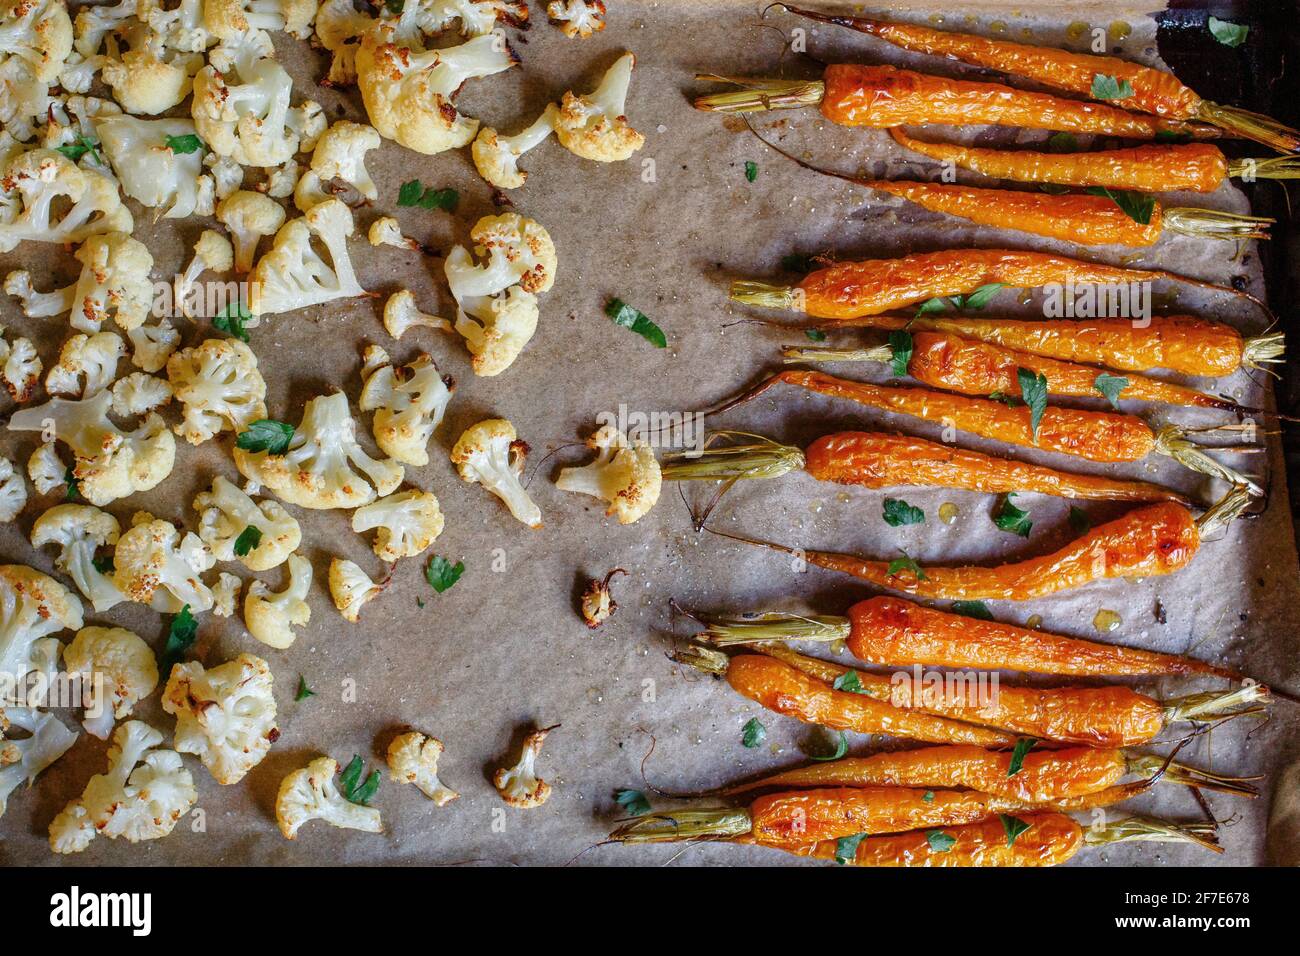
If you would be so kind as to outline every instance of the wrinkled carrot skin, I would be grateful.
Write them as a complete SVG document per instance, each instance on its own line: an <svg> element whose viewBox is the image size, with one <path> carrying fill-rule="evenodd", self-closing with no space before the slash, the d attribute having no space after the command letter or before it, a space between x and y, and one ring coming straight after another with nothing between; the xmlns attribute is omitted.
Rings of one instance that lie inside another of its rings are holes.
<svg viewBox="0 0 1300 956"><path fill-rule="evenodd" d="M982 820L1009 806L998 798L972 791L932 791L921 789L881 787L793 791L759 797L750 807L752 822L751 837L760 845L791 849L811 843L864 833L877 834L968 824Z"/></svg>
<svg viewBox="0 0 1300 956"><path fill-rule="evenodd" d="M1158 701L1122 686L1049 688L1041 689L1000 685L981 702L966 686L947 693L945 688L914 687L910 676L904 672L891 676L857 670L856 674L865 695L888 700L893 706L1008 731L1058 743L1097 747L1121 747L1147 743L1164 729L1164 709ZM775 647L763 650L828 684L853 669Z"/></svg>
<svg viewBox="0 0 1300 956"><path fill-rule="evenodd" d="M953 58L966 63L1033 80L1056 89L1090 97L1094 77L1101 75L1128 81L1133 90L1132 96L1106 101L1111 105L1174 119L1193 119L1202 101L1201 97L1169 73L1118 58L1023 44L973 35L947 32L917 25L846 17L825 17L829 21L875 36L903 49L924 54Z"/></svg>
<svg viewBox="0 0 1300 956"><path fill-rule="evenodd" d="M1190 564L1200 545L1199 533L1194 518L1186 508L1173 502L1145 506L1095 528L1051 554L993 567L973 566L952 567L924 566L924 581L905 569L890 575L888 561L869 560L852 555L815 551L802 552L810 564L863 579L878 586L931 599L976 600L1030 600L1108 578L1168 575Z"/></svg>
<svg viewBox="0 0 1300 956"><path fill-rule="evenodd" d="M1095 382L1102 369L1016 351L991 343L976 341L941 332L919 332L913 335L913 354L908 365L908 373L923 384L972 395L986 396L997 392L1014 395L1019 392L1018 369L1024 368L1046 377L1049 395L1099 398ZM1139 376L1130 376L1118 397L1133 400L1182 406L1232 410L1238 407L1234 403L1179 385Z"/></svg>
<svg viewBox="0 0 1300 956"><path fill-rule="evenodd" d="M1127 462L1140 460L1155 448L1155 437L1149 426L1132 415L1049 406L1043 413L1035 440L1028 407L1011 407L999 401L948 394L924 389L881 386L841 379L817 372L791 370L778 373L778 380L822 394L854 401L869 406L951 426L959 430L1021 446L1058 452L1098 462Z"/></svg>
<svg viewBox="0 0 1300 956"><path fill-rule="evenodd" d="M1029 320L930 316L885 316L841 322L835 325L937 331L973 338L1015 350L1067 361L1096 364L1119 370L1143 372L1160 369L1202 377L1227 376L1240 369L1244 346L1241 334L1231 326L1188 316L1155 316L1142 326L1127 318Z"/></svg>
<svg viewBox="0 0 1300 956"><path fill-rule="evenodd" d="M916 153L994 178L1030 183L1046 183L1082 187L1097 187L1148 192L1169 191L1214 192L1228 177L1228 164L1223 152L1213 145L1198 143L1143 146L1111 150L1070 153L1053 153L1024 150L1004 150L916 140L898 129L890 129L891 135L898 144Z"/></svg>
<svg viewBox="0 0 1300 956"><path fill-rule="evenodd" d="M890 596L879 596L854 604L848 611L852 629L846 644L854 656L865 663L892 666L921 665L943 667L994 669L1074 676L1143 676L1163 674L1191 675L1202 674L1237 679L1242 675L1231 669L1185 657L1076 639L989 620L982 620L931 608Z"/></svg>
<svg viewBox="0 0 1300 956"><path fill-rule="evenodd" d="M981 746L1010 746L1016 741L1013 734L963 724L918 712L899 709L886 702L865 695L834 690L829 685L774 658L758 655L739 655L730 659L726 679L734 690L774 712L812 724L861 733L876 733L927 742L975 744Z"/></svg>
<svg viewBox="0 0 1300 956"><path fill-rule="evenodd" d="M1074 820L1060 813L1032 813L1018 816L1031 826L1008 847L1004 825L997 816L975 823L944 828L943 832L956 841L947 852L933 850L924 831L867 837L858 844L855 856L847 865L870 867L1043 867L1064 864L1084 846L1082 827ZM836 860L837 844L836 840L826 840L792 851L799 855L827 860Z"/></svg>
<svg viewBox="0 0 1300 956"><path fill-rule="evenodd" d="M1083 194L1054 195L1018 191L985 189L954 184L913 182L890 180L863 180L860 185L901 197L932 211L960 217L981 225L1011 229L1084 245L1122 245L1130 247L1149 247L1161 238L1162 206L1156 202L1148 224L1139 224L1108 197Z"/></svg>
<svg viewBox="0 0 1300 956"><path fill-rule="evenodd" d="M803 294L803 308L807 315L821 318L842 319L871 315L924 302L932 298L967 294L994 282L1017 288L1033 288L1055 283L1102 283L1121 284L1163 278L1162 274L1099 264L1038 252L990 249L963 249L914 254L899 258L836 263L808 274L798 285Z"/></svg>
<svg viewBox="0 0 1300 956"><path fill-rule="evenodd" d="M1179 492L1150 483L1070 473L904 435L843 431L818 438L805 449L805 471L819 480L871 488L886 488L904 486L930 486L956 488L992 494L1031 492L1072 499L1145 502L1152 501L1174 501L1189 503Z"/></svg>
<svg viewBox="0 0 1300 956"><path fill-rule="evenodd" d="M791 788L885 786L971 789L1029 804L1041 803L1100 792L1118 783L1127 771L1127 761L1121 750L1079 747L1048 751L1032 751L1024 757L1022 769L1012 776L1009 772L1012 753L965 745L954 745L877 753L867 757L848 757L783 772L728 790L729 794L765 787Z"/></svg>
<svg viewBox="0 0 1300 956"><path fill-rule="evenodd" d="M950 79L885 65L831 64L824 71L825 92L820 107L823 116L841 126L881 128L927 123L956 125L989 124L1153 140L1159 132L1187 133L1198 138L1213 138L1222 134L1214 127L1137 114L1109 105L1063 98L1043 93L1020 90L1001 84Z"/></svg>

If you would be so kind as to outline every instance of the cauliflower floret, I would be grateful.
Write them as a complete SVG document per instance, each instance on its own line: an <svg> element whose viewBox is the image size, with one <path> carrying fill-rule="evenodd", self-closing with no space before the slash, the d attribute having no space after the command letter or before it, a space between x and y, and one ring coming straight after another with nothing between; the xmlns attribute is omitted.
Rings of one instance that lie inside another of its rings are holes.
<svg viewBox="0 0 1300 956"><path fill-rule="evenodd" d="M381 450L395 460L410 465L422 466L428 463L427 445L444 416L456 385L451 376L441 376L429 355L421 353L414 361L399 371L386 362L370 373L366 379L359 400L359 408L363 411L375 411L372 431Z"/></svg>
<svg viewBox="0 0 1300 956"><path fill-rule="evenodd" d="M527 444L517 439L516 430L507 419L488 419L468 428L460 437L451 451L451 459L463 480L480 484L503 501L516 519L533 528L540 528L542 524L540 509L531 501L519 480L528 450Z"/></svg>
<svg viewBox="0 0 1300 956"><path fill-rule="evenodd" d="M461 245L453 248L445 260L444 269L451 291L459 306L455 328L465 339L476 375L495 376L512 364L535 332L538 315L536 293L548 291L554 281L557 265L555 249L548 232L538 223L514 213L481 218L471 232L475 254L487 261L477 266L470 251Z"/></svg>
<svg viewBox="0 0 1300 956"><path fill-rule="evenodd" d="M373 547L377 557L386 562L394 562L400 558L419 554L428 548L444 528L444 519L437 497L430 492L409 491L391 495L358 509L352 515L352 529L359 533L378 528Z"/></svg>
<svg viewBox="0 0 1300 956"><path fill-rule="evenodd" d="M304 768L290 773L282 782L276 799L276 818L282 833L287 839L295 839L298 829L309 820L320 819L334 826L374 833L382 832L382 823L379 809L352 803L340 794L334 784L334 776L339 772L338 764L331 758L319 757Z"/></svg>
<svg viewBox="0 0 1300 956"><path fill-rule="evenodd" d="M158 684L159 674L154 653L138 635L124 628L92 627L82 628L64 652L64 664L67 672L81 675L86 713L83 717L83 725L87 732L100 739L108 739L115 721L128 717L135 703L149 696ZM104 696L95 700L95 675L100 679Z"/></svg>
<svg viewBox="0 0 1300 956"><path fill-rule="evenodd" d="M235 463L243 475L270 490L285 501L307 508L321 509L358 507L395 490L404 478L404 468L393 460L371 458L356 441L356 427L343 392L320 396L307 402L300 425L295 430L284 453L252 452L237 447L234 452ZM353 464L369 478L369 482L353 470Z"/></svg>
<svg viewBox="0 0 1300 956"><path fill-rule="evenodd" d="M105 331L93 335L77 334L69 338L62 346L57 364L50 368L46 376L46 388L51 394L89 398L109 387L115 378L118 362L127 352L121 336Z"/></svg>
<svg viewBox="0 0 1300 956"><path fill-rule="evenodd" d="M504 801L511 806L523 809L541 807L551 795L551 786L536 774L535 764L548 734L560 726L556 725L534 731L525 738L520 759L513 767L497 769L492 782Z"/></svg>
<svg viewBox="0 0 1300 956"><path fill-rule="evenodd" d="M602 0L552 0L547 5L547 14L552 23L558 23L567 38L588 38L595 33L604 30L606 24L603 19L606 13L606 8Z"/></svg>
<svg viewBox="0 0 1300 956"><path fill-rule="evenodd" d="M37 292L32 284L30 274L25 270L15 270L5 276L4 291L20 300L20 307L26 317L47 317L66 314L71 310L76 284L71 285L45 293Z"/></svg>
<svg viewBox="0 0 1300 956"><path fill-rule="evenodd" d="M36 648L40 640L62 630L77 630L83 626L82 605L75 596L51 577L24 565L0 565L0 674L12 675L19 680L37 667Z"/></svg>
<svg viewBox="0 0 1300 956"><path fill-rule="evenodd" d="M112 387L113 404L112 402L112 414L123 417L137 417L170 403L173 396L170 384L165 380L143 372L134 372L114 383Z"/></svg>
<svg viewBox="0 0 1300 956"><path fill-rule="evenodd" d="M200 302L191 302L194 283L204 271L219 273L230 272L234 263L234 252L232 244L226 237L215 231L204 229L194 247L194 255L187 267L174 281L174 301L184 316L196 315Z"/></svg>
<svg viewBox="0 0 1300 956"><path fill-rule="evenodd" d="M204 64L203 54L168 49L163 38L142 20L131 20L107 39L108 56L102 61L101 78L113 91L114 99L129 113L157 115L181 103L190 92L194 76ZM119 43L123 43L130 48L118 55ZM87 46L78 44L79 51L86 55Z"/></svg>
<svg viewBox="0 0 1300 956"><path fill-rule="evenodd" d="M217 582L212 588L214 599L213 614L220 617L230 617L234 614L242 584L242 580L235 575L223 571L219 573Z"/></svg>
<svg viewBox="0 0 1300 956"><path fill-rule="evenodd" d="M51 713L44 713L30 708L11 707L0 709L0 818L5 813L9 796L25 781L30 785L39 774L64 755L76 740L77 734L69 729ZM28 736L16 739L10 736L13 726L26 731Z"/></svg>
<svg viewBox="0 0 1300 956"><path fill-rule="evenodd" d="M502 136L492 127L482 127L473 143L471 151L474 164L481 176L492 185L501 189L513 189L524 185L529 173L518 168L518 160L526 152L537 146L554 132L559 107L549 104L540 116L529 126L519 133L509 136Z"/></svg>
<svg viewBox="0 0 1300 956"><path fill-rule="evenodd" d="M54 442L50 441L38 446L28 460L27 469L28 475L39 494L46 495L58 489L66 489L68 468L59 457Z"/></svg>
<svg viewBox="0 0 1300 956"><path fill-rule="evenodd" d="M114 839L123 837L132 843L167 836L198 799L192 778L176 751L155 748L164 741L162 733L139 721L127 721L116 728L108 754L108 771L91 778L80 798L69 803L49 826L51 848L57 853L81 852L98 833Z"/></svg>
<svg viewBox="0 0 1300 956"><path fill-rule="evenodd" d="M398 221L392 217L381 217L373 222L368 231L367 236L371 245L377 247L385 245L416 251L421 251L421 246L417 241L403 235Z"/></svg>
<svg viewBox="0 0 1300 956"><path fill-rule="evenodd" d="M256 356L247 345L235 339L207 339L196 347L184 349L171 356L167 362L167 376L176 397L184 407L184 419L175 431L192 444L200 444L224 430L240 432L252 421L266 417L265 401L266 384L258 369Z"/></svg>
<svg viewBox="0 0 1300 956"><path fill-rule="evenodd" d="M209 669L197 662L181 663L173 667L162 698L163 710L177 718L174 742L177 752L196 754L220 785L235 784L263 759L278 736L272 674L266 660L244 652L236 659Z"/></svg>
<svg viewBox="0 0 1300 956"><path fill-rule="evenodd" d="M566 468L561 471L556 481L558 489L590 495L608 502L607 516L616 516L620 524L633 523L650 511L658 500L661 489L661 469L650 446L644 442L629 443L627 437L614 426L607 425L600 428L585 444L597 453L596 460L586 466Z"/></svg>
<svg viewBox="0 0 1300 956"><path fill-rule="evenodd" d="M95 125L105 152L127 196L148 207L161 209L163 218L185 219L199 211L203 190L203 148L198 148L188 152L176 152L168 144L196 134L194 123L186 118L147 120L125 115L100 118Z"/></svg>
<svg viewBox="0 0 1300 956"><path fill-rule="evenodd" d="M323 193L323 184L335 180L342 180L367 199L373 201L378 198L378 190L365 166L365 153L380 147L380 135L370 126L342 120L336 122L321 135L312 154L310 170L300 180L295 191L295 204L304 211L329 197Z"/></svg>
<svg viewBox="0 0 1300 956"><path fill-rule="evenodd" d="M433 36L448 28L454 21L459 21L459 32L466 37L483 36L492 33L498 22L526 29L529 16L526 0L410 0L401 5L396 14L387 6L379 8L380 17L393 23L397 36L404 42L422 46L423 35Z"/></svg>
<svg viewBox="0 0 1300 956"><path fill-rule="evenodd" d="M234 265L236 273L246 273L251 270L258 243L262 237L274 235L284 223L286 216L283 206L261 193L247 190L239 190L226 198L216 207L216 216L229 230L233 239Z"/></svg>
<svg viewBox="0 0 1300 956"><path fill-rule="evenodd" d="M450 101L468 79L486 77L513 67L519 61L509 46L493 35L476 37L459 46L420 52L396 39L393 24L381 21L365 33L356 54L356 73L364 104L373 127L383 136L420 153L434 154L471 143L478 129L478 121L461 115Z"/></svg>
<svg viewBox="0 0 1300 956"><path fill-rule="evenodd" d="M385 590L389 583L387 579L376 584L358 565L350 561L334 558L331 562L328 579L330 593L335 605L345 620L355 624L358 620L362 607Z"/></svg>
<svg viewBox="0 0 1300 956"><path fill-rule="evenodd" d="M101 506L132 493L152 489L172 471L175 455L175 440L158 414L150 414L138 429L126 433L107 418L112 402L112 392L103 391L91 398L77 401L56 398L43 405L20 410L10 417L9 430L46 432L51 426L55 437L73 450L76 461L72 472L81 493L90 503Z"/></svg>
<svg viewBox="0 0 1300 956"><path fill-rule="evenodd" d="M221 40L235 39L251 29L287 32L300 39L309 38L317 10L317 0L203 0L203 21L208 31Z"/></svg>
<svg viewBox="0 0 1300 956"><path fill-rule="evenodd" d="M271 592L264 582L256 580L250 584L244 604L245 625L254 638L271 647L281 649L289 647L297 639L292 627L308 624L311 614L306 598L312 579L312 568L308 561L294 553L287 560L289 583L285 590L278 593Z"/></svg>
<svg viewBox="0 0 1300 956"><path fill-rule="evenodd" d="M167 321L161 321L154 326L141 325L129 330L127 336L132 346L131 362L146 372L152 374L161 370L166 364L179 345L181 335Z"/></svg>
<svg viewBox="0 0 1300 956"><path fill-rule="evenodd" d="M45 127L41 133L40 144L43 148L52 149L73 145L86 148L77 162L81 168L99 173L110 179L117 179L113 170L97 146L102 145L97 125L104 119L123 115L121 109L115 102L91 96L73 95L62 101L55 100L51 109L47 111Z"/></svg>
<svg viewBox="0 0 1300 956"><path fill-rule="evenodd" d="M153 264L152 255L144 244L123 232L110 232L91 236L79 247L75 255L82 264L82 270L74 291L70 323L76 329L92 334L100 331L102 323L112 317L119 327L128 332L142 325L149 316L153 302L153 285L149 277Z"/></svg>
<svg viewBox="0 0 1300 956"><path fill-rule="evenodd" d="M426 327L446 331L453 331L453 326L448 320L422 312L415 304L413 294L408 290L403 289L391 295L384 305L383 320L386 331L394 338L401 338L406 331L417 326Z"/></svg>
<svg viewBox="0 0 1300 956"><path fill-rule="evenodd" d="M215 153L208 153L204 159L204 165L208 170L214 185L214 194L217 199L224 199L234 192L241 188L245 174L244 167L229 157L220 156Z"/></svg>
<svg viewBox="0 0 1300 956"><path fill-rule="evenodd" d="M389 745L386 758L392 780L399 783L414 783L438 808L460 797L458 793L442 784L438 777L438 762L445 748L441 741L418 732L413 731L397 735Z"/></svg>
<svg viewBox="0 0 1300 956"><path fill-rule="evenodd" d="M139 14L159 36L168 48L188 52L204 52L215 40L204 24L202 0L180 0L174 8L168 9L155 2L149 2L141 8Z"/></svg>
<svg viewBox="0 0 1300 956"><path fill-rule="evenodd" d="M287 222L276 234L272 249L259 260L250 277L250 311L256 316L284 312L319 304L336 299L366 295L356 277L347 249L347 239L353 232L353 217L347 206L337 199L329 199L314 206L301 217ZM324 246L329 260L328 265L311 245L313 236ZM247 324L251 327L257 324L256 320Z"/></svg>
<svg viewBox="0 0 1300 956"><path fill-rule="evenodd" d="M55 563L59 570L71 577L78 590L89 600L97 613L102 613L126 599L109 575L101 571L95 564L97 548L115 546L119 538L120 527L117 519L110 514L92 506L66 503L49 508L36 520L31 533L31 544L36 549L52 543L60 546L60 553Z"/></svg>
<svg viewBox="0 0 1300 956"><path fill-rule="evenodd" d="M293 195L295 187L301 174L301 167L295 158L290 158L283 164L268 172L264 182L255 188L273 198L285 198Z"/></svg>
<svg viewBox="0 0 1300 956"><path fill-rule="evenodd" d="M283 563L302 541L300 525L278 502L267 500L256 502L242 490L219 474L214 479L211 491L201 492L192 503L199 515L199 536L211 549L217 559L223 561L237 560L253 571L269 570ZM255 530L256 542L250 546L248 542L250 528ZM242 537L247 550L241 555L236 548Z"/></svg>
<svg viewBox="0 0 1300 956"><path fill-rule="evenodd" d="M121 202L116 183L98 173L80 168L54 150L32 149L12 152L0 166L0 252L9 252L23 241L63 244L80 242L93 235L111 231L127 232L134 227L131 214ZM67 209L59 216L56 210Z"/></svg>
<svg viewBox="0 0 1300 956"><path fill-rule="evenodd" d="M32 399L42 368L42 363L33 343L25 337L18 337L10 343L0 338L0 379L15 402L24 403Z"/></svg>
<svg viewBox="0 0 1300 956"><path fill-rule="evenodd" d="M47 86L55 82L73 46L73 30L66 4L60 0L5 0L0 6L0 63L21 63L32 81Z"/></svg>
<svg viewBox="0 0 1300 956"><path fill-rule="evenodd" d="M644 144L644 136L630 126L624 113L627 94L635 61L634 55L629 52L620 57L607 71L595 91L582 97L568 91L564 94L556 120L556 136L564 147L580 157L601 162L625 161Z"/></svg>
<svg viewBox="0 0 1300 956"><path fill-rule="evenodd" d="M7 458L0 458L0 521L8 523L13 521L26 505L27 499L26 487L21 475Z"/></svg>
<svg viewBox="0 0 1300 956"><path fill-rule="evenodd" d="M324 0L317 13L315 28L315 36L322 46L332 54L332 61L327 75L321 84L327 86L341 86L350 85L356 81L355 58L359 37L375 22L370 17L356 10L351 0Z"/></svg>
<svg viewBox="0 0 1300 956"><path fill-rule="evenodd" d="M200 575L214 565L214 558L202 540L192 533L181 534L170 522L145 515L143 520L121 535L114 551L114 583L128 600L149 605L158 613L177 614L187 605L194 614L212 609L215 599Z"/></svg>

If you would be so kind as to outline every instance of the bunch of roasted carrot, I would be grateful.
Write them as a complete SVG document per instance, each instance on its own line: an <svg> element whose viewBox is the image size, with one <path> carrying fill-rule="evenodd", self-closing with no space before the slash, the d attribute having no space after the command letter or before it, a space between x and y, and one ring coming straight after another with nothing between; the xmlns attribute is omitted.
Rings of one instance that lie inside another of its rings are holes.
<svg viewBox="0 0 1300 956"><path fill-rule="evenodd" d="M745 807L689 808L637 816L610 835L623 843L705 840L747 842L846 864L881 866L1057 865L1085 847L1132 840L1189 842L1218 850L1215 826L1130 818L1083 828L1066 812L1112 806L1163 782L1248 797L1257 793L1247 780L1189 767L1168 755L1137 752L1175 724L1192 735L1220 721L1262 712L1270 691L1232 669L1192 658L1093 642L996 622L891 596L856 603L844 617L755 613L732 619L699 619L704 629L673 658L716 677L770 711L837 731L884 735L928 746L818 763L722 790L722 796L763 791ZM905 436L865 432L837 432L798 449L753 435L747 444L711 447L698 468L725 461L733 478L770 477L800 465L818 480L881 488L907 484L1141 502L1143 507L1093 528L1054 553L1000 566L940 567L794 548L716 531L911 596L966 601L1033 599L1103 578L1165 575L1189 564L1207 535L1234 520L1263 489L1172 426L1157 428L1119 409L1119 399L1260 414L1231 400L1147 376L1155 368L1211 378L1278 360L1281 335L1244 338L1230 326L1189 317L1037 321L971 318L944 313L1005 286L1174 281L1262 304L1241 291L1155 270L1122 268L1038 252L981 248L860 262L823 262L795 286L736 281L730 295L741 303L799 311L816 321L802 328L869 327L889 331L889 345L855 348L787 347L785 360L879 362L927 387L880 386L805 370L781 371L711 411L717 415L784 383L979 436L1101 463L1135 462L1159 454L1230 484L1228 494L1197 517L1182 494L1149 482L1077 474ZM1088 193L1004 191L962 185L842 178L971 221L1089 245L1150 246L1166 231L1223 239L1266 238L1267 219L1122 199L1114 190L1213 189L1230 175L1300 177L1300 157L1229 161L1211 144L1186 142L1090 152L1010 152L914 140L903 125L985 123L1135 139L1246 137L1289 153L1300 147L1300 136L1266 117L1206 102L1167 73L1117 60L861 18L824 15L780 4L796 15L853 28L902 47L1016 75L1101 103L931 76L887 66L831 65L817 81L753 80L707 75L740 89L698 98L701 110L747 112L815 105L836 124L885 128L908 150L991 177L1090 189ZM992 692L975 695L960 668L1093 678L1171 675L1217 677L1234 683L1229 689L1158 700L1121 685L1040 687L992 682ZM915 669L883 672L842 665L791 650L791 641L838 642L865 666ZM1047 395L1109 398L1113 412L1048 406Z"/></svg>

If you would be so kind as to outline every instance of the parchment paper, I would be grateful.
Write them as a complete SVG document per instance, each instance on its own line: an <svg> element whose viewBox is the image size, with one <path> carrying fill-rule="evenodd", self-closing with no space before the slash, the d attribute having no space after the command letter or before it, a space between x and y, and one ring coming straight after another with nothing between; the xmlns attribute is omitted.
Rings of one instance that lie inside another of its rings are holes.
<svg viewBox="0 0 1300 956"><path fill-rule="evenodd" d="M407 469L408 481L439 495L448 523L432 551L467 564L461 583L439 596L423 580L421 559L398 563L391 587L350 626L334 611L324 581L331 556L350 557L377 578L385 571L343 512L292 510L304 527L303 552L313 565L312 622L285 652L259 645L236 619L201 618L200 657L211 665L251 650L273 665L282 738L241 784L223 788L191 757L204 830L187 817L167 839L134 846L101 838L72 862L150 865L564 863L599 841L619 815L614 789L643 788L642 757L650 785L694 792L798 763L829 745L814 729L779 717L665 659L675 630L668 602L715 613L786 607L838 614L872 590L830 572L793 573L786 558L693 531L673 485L648 517L627 528L604 518L601 503L554 489L556 468L588 458L576 443L603 411L686 411L706 407L775 365L778 345L802 336L734 321L761 313L728 305L726 286L732 276L777 276L782 255L831 251L845 258L964 246L1041 248L1114 262L1163 267L1263 293L1253 249L1171 237L1131 258L1122 249L1083 249L975 227L800 170L762 146L736 121L689 108L695 70L813 76L817 65L785 52L779 30L804 27L810 53L824 60L913 63L935 72L962 73L960 66L902 54L866 37L773 14L760 25L757 3L610 3L609 28L589 41L569 41L543 20L517 40L523 68L467 86L460 105L503 131L515 132L567 89L588 90L623 48L639 56L627 112L648 143L629 163L585 163L550 142L523 159L531 180L510 196L518 210L548 226L560 253L559 281L542 299L540 330L516 365L497 379L475 379L457 339L428 332L391 342L378 319L383 299L347 301L273 317L253 333L273 417L297 422L305 398L341 387L356 401L361 344L375 340L404 360L425 349L461 384L427 467ZM1124 623L1105 640L1228 662L1271 684L1296 691L1297 562L1276 440L1265 454L1272 492L1263 515L1237 524L1176 577L1103 583L1029 604L993 603L997 618L1088 638L1098 609L1115 609ZM1017 501L1035 521L1028 541L1000 531L990 522L991 497L907 488L901 495L927 512L925 525L891 530L880 519L882 493L825 485L795 474L734 489L715 514L715 526L798 545L893 557L901 547L923 564L1002 561L1051 550L1070 538L1066 502L1027 494ZM367 245L361 234L377 214L396 214L408 234L444 252L494 207L465 150L427 158L388 143L368 161L383 198L361 211L351 252L365 287L383 294L408 286L426 311L452 312L438 259ZM356 752L377 767L393 733L411 726L442 738L447 748L439 772L463 798L438 810L413 787L384 782L377 796L387 831L376 836L309 824L291 844L277 833L272 808L280 778L322 752L344 763ZM1297 752L1295 710L1281 703L1268 724L1231 723L1183 751L1188 762L1228 772L1267 774L1263 800L1209 799L1226 826L1221 858L1193 848L1144 845L1080 853L1075 864L1262 864L1270 787ZM489 415L509 417L533 448L530 488L546 524L534 532L513 521L493 497L458 480L445 454L463 428ZM58 864L45 843L47 823L104 763L105 745L83 734L69 754L11 802L0 826L0 862ZM1121 54L1156 63L1153 23L1128 4L1026 4L976 6L945 25L978 30L1005 23L1006 35L1059 43L1071 22L1130 24ZM896 429L934 437L933 427L786 390L730 415L720 423L799 443L844 427ZM884 133L840 130L807 110L761 119L770 135L824 165L902 175L910 169ZM193 528L192 498L217 472L236 479L228 436L195 448L179 442L176 471L161 487L109 506L125 525L140 507ZM489 783L493 767L515 760L521 735L532 725L557 724L538 766L555 793L541 810L506 809ZM584 852L582 864L773 864L798 862L778 852L733 846L605 848ZM331 117L366 121L356 92L317 88L325 56L279 35L275 41L301 95L319 98ZM205 222L156 223L136 206L137 235L151 246L159 278L180 269ZM618 614L597 633L586 630L574 609L584 582L617 566ZM34 554L25 537L46 502L36 498L0 535L0 556L52 571L51 553ZM34 268L39 288L76 276L70 253L28 244L0 261ZM664 327L670 347L659 351L602 315L607 297L620 296ZM1174 466L1097 467L1017 451L1060 467L1162 481L1207 496L1195 476ZM411 178L462 193L456 214L396 208L398 185ZM1165 308L1208 315L1258 331L1260 315L1231 301L1176 292ZM0 306L6 324L35 340L48 368L68 330L59 322L24 319L7 299ZM1190 794L1171 785L1119 809L1190 820L1200 813ZM129 626L161 650L166 624L145 608L125 604L86 621ZM1244 375L1198 384L1253 405L1265 400L1260 385ZM1211 195L1166 200L1245 212L1245 197L1228 185ZM34 436L0 433L0 451L21 465L34 447ZM1217 686L1213 682L1162 680L1139 685L1162 696ZM740 728L755 715L768 727L768 746L743 749ZM1040 312L1005 290L986 313ZM1273 830L1273 859L1292 852L1293 822ZM171 733L155 694L135 715ZM841 374L885 381L887 370L852 365ZM952 527L935 520L945 500L961 508ZM1192 425L1223 418L1179 411L1169 417ZM318 696L293 702L300 674ZM1095 521L1121 509L1085 504ZM962 445L998 451L998 445L961 436ZM758 163L756 181L746 182L744 162ZM209 329L185 326L186 345ZM882 741L852 738L857 753ZM1131 406L1156 421L1166 410ZM258 575L279 589L281 571Z"/></svg>

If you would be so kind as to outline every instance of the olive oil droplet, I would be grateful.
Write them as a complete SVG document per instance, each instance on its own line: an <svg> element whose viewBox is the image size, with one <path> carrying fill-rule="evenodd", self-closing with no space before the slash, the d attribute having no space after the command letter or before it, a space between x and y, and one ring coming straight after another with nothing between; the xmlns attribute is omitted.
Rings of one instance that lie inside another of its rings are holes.
<svg viewBox="0 0 1300 956"><path fill-rule="evenodd" d="M1066 31L1066 36L1071 40L1077 40L1089 32L1090 26L1087 22L1081 21L1074 21L1067 26Z"/></svg>
<svg viewBox="0 0 1300 956"><path fill-rule="evenodd" d="M1036 629L1041 626L1043 620L1041 615L1035 614L1029 617L1026 621L1026 627L1032 629Z"/></svg>
<svg viewBox="0 0 1300 956"><path fill-rule="evenodd" d="M1111 632L1117 629L1120 625L1122 620L1119 614L1113 610L1101 609L1095 615L1093 621L1093 625L1096 630L1103 633Z"/></svg>
<svg viewBox="0 0 1300 956"><path fill-rule="evenodd" d="M938 512L941 522L947 525L952 525L956 520L960 513L958 506L950 502L945 502L941 504Z"/></svg>

